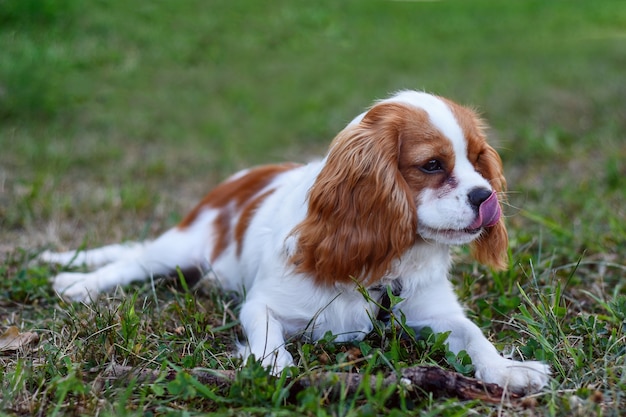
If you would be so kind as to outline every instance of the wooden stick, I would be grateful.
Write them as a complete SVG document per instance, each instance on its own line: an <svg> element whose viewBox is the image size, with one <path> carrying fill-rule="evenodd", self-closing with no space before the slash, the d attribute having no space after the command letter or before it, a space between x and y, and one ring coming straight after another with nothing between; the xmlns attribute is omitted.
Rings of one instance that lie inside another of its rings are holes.
<svg viewBox="0 0 626 417"><path fill-rule="evenodd" d="M430 393L437 397L454 397L464 400L479 400L491 403L500 403L504 400L520 399L520 395L506 390L495 384L488 383L434 366L423 365L405 368L398 374L392 373L385 377L381 384L377 384L375 375L343 372L319 371L302 376L292 380L292 390L299 391L311 386L328 387L338 390L346 390L348 394L354 394L364 384L364 379L368 379L369 388L374 392L378 389L385 389L391 386L401 386L408 391ZM110 379L135 378L140 382L148 383L153 382L160 378L173 381L178 371L169 368L163 376L163 371L146 368L134 368L113 363L100 373L98 379ZM214 386L221 389L229 387L235 379L236 371L232 370L210 370L195 368L187 372L203 384Z"/></svg>

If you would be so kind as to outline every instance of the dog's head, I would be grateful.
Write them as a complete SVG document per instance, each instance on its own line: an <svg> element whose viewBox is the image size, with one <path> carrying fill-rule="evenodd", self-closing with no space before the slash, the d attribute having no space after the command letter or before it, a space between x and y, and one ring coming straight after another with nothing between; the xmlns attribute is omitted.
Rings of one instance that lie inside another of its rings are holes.
<svg viewBox="0 0 626 417"><path fill-rule="evenodd" d="M298 240L298 249L293 258L298 271L312 274L320 283L346 282L354 278L369 282L379 279L389 270L392 262L420 240L452 245L471 243L473 256L479 261L496 269L504 269L507 265L507 235L498 198L506 186L500 156L486 141L482 122L475 112L446 99L413 91L405 91L377 103L368 111L354 119L333 141L324 166L309 193L307 217L295 230Z"/></svg>

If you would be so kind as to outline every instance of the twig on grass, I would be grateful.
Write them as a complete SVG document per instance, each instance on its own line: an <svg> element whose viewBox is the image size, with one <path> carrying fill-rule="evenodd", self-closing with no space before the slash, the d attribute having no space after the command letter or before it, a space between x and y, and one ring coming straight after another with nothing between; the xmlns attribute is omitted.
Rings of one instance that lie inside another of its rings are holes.
<svg viewBox="0 0 626 417"><path fill-rule="evenodd" d="M292 381L292 390L299 391L311 386L330 387L339 390L345 390L349 394L355 394L366 378L372 392L386 389L392 386L401 386L408 391L430 393L438 397L454 397L464 400L479 400L491 403L501 403L505 400L519 399L521 395L508 391L497 385L485 382L434 366L423 365L405 368L398 374L392 373L387 376L378 385L376 379L367 374L322 371L314 372L297 378ZM177 374L177 370L169 369L165 371L145 368L135 368L112 363L98 377L111 380L127 378L136 378L138 382L147 383L153 382L158 379L173 380ZM236 371L230 370L210 370L195 368L187 372L203 384L213 386L220 389L228 388L236 378Z"/></svg>

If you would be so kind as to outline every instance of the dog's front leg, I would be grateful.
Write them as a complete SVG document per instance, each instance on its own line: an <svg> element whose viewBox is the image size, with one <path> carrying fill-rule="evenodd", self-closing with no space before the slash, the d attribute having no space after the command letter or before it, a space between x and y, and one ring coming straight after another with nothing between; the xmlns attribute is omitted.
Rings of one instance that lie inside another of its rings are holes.
<svg viewBox="0 0 626 417"><path fill-rule="evenodd" d="M470 356L475 367L475 374L477 378L487 382L495 383L514 392L521 393L535 392L547 384L550 372L549 367L545 364L535 361L516 361L502 357L495 348L486 338L478 327L463 315L453 315L446 317L432 317L426 321L419 323L417 327L430 326L436 333L450 332L447 340L450 351L457 354L464 349Z"/></svg>
<svg viewBox="0 0 626 417"><path fill-rule="evenodd" d="M535 361L515 361L502 357L477 326L467 318L455 295L450 283L446 279L435 284L417 289L411 293L404 293L400 296L405 299L397 306L406 316L408 325L417 330L428 326L436 333L450 332L447 340L450 351L457 354L464 349L469 355L475 368L476 377L486 382L495 383L514 392L520 393L533 392L540 389L548 383L550 372L549 366L543 363Z"/></svg>
<svg viewBox="0 0 626 417"><path fill-rule="evenodd" d="M267 304L253 299L248 299L242 306L240 314L240 319L248 344L241 353L245 362L249 355L253 355L258 360L260 360L263 366L271 368L273 374L278 374L285 368L293 365L293 359L290 353L285 349L284 328L271 309Z"/></svg>

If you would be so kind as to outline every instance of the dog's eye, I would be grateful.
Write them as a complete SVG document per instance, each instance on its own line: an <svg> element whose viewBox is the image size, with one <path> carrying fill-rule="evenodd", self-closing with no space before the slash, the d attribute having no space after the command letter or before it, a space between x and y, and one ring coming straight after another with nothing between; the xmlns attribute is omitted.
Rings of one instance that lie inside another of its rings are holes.
<svg viewBox="0 0 626 417"><path fill-rule="evenodd" d="M434 173L438 173L443 171L443 166L442 164L439 160L433 159L427 162L418 168L422 171L429 174Z"/></svg>

